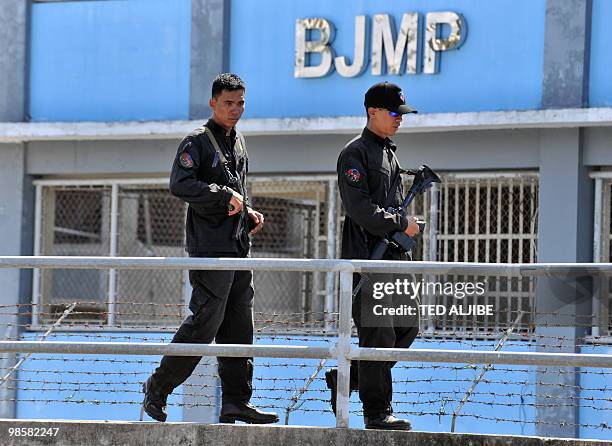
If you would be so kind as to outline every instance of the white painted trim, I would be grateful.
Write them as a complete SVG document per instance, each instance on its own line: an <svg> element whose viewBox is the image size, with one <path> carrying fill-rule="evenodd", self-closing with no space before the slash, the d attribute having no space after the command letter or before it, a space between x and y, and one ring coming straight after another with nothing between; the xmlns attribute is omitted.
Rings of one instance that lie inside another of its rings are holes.
<svg viewBox="0 0 612 446"><path fill-rule="evenodd" d="M612 108L587 108L585 109L562 109L511 111L497 111L454 113L436 113L407 116L400 133L420 133L452 131L533 128L547 128L612 126ZM203 123L200 121L145 121L143 122L52 122L0 123L0 143L31 141L74 140L123 140L146 139L179 139ZM335 134L353 134L363 128L365 121L365 116L342 116L334 117L244 119L239 125L239 129L246 135Z"/></svg>
<svg viewBox="0 0 612 446"><path fill-rule="evenodd" d="M119 214L118 210L119 202L119 184L113 184L111 191L111 202L110 225L110 236L109 257L117 257L118 233L118 222ZM108 275L108 326L114 326L116 322L116 306L117 284L117 269L111 268Z"/></svg>
<svg viewBox="0 0 612 446"><path fill-rule="evenodd" d="M589 174L590 178L596 179L600 178L603 179L608 179L612 178L612 170L610 171L600 171L592 172Z"/></svg>
<svg viewBox="0 0 612 446"><path fill-rule="evenodd" d="M510 179L523 178L537 178L539 175L537 171L480 171L476 172L469 172L447 173L440 174L445 178L450 179L502 179L506 178Z"/></svg>
<svg viewBox="0 0 612 446"><path fill-rule="evenodd" d="M34 180L33 184L37 186L56 186L60 187L67 186L105 186L122 185L120 186L129 185L163 185L168 186L169 182L169 177L163 178L140 178L96 179L65 179L43 180Z"/></svg>
<svg viewBox="0 0 612 446"><path fill-rule="evenodd" d="M109 186L118 185L122 186L131 185L152 185L169 186L169 177L152 178L148 177L142 178L125 178L107 179L101 178L95 179L63 179L41 180L34 180L33 184L37 186L53 186L60 187L83 186ZM272 182L276 181L281 182L293 181L297 182L302 181L327 181L336 179L336 174L322 175L296 174L288 175L286 174L274 176L260 176L257 174L249 174L249 182Z"/></svg>
<svg viewBox="0 0 612 446"><path fill-rule="evenodd" d="M597 176L595 179L594 224L593 258L593 262L597 263L602 261L601 255L602 235L603 201L603 178Z"/></svg>
<svg viewBox="0 0 612 446"><path fill-rule="evenodd" d="M337 207L337 178L329 178L327 186L327 220L326 224L327 228L326 235L326 258L330 259L336 257L336 231ZM332 313L336 310L335 293L335 274L328 272L326 274L326 288L324 298L325 324L325 329L330 330L334 328Z"/></svg>
<svg viewBox="0 0 612 446"><path fill-rule="evenodd" d="M323 174L317 174L313 175L307 174L283 174L275 176L271 176L267 175L263 176L253 173L249 173L248 182L306 182L324 182L333 181L337 179L337 174L331 174L325 175Z"/></svg>
<svg viewBox="0 0 612 446"><path fill-rule="evenodd" d="M33 256L41 256L42 220L42 186L36 184L35 191L34 239ZM33 272L32 297L32 325L38 325L39 323L41 310L41 269L34 269Z"/></svg>

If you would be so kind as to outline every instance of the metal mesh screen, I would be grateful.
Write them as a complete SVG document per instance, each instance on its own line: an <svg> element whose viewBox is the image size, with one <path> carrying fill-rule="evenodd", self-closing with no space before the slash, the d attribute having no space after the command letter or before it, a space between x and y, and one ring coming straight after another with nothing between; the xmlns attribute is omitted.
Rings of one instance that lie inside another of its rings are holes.
<svg viewBox="0 0 612 446"><path fill-rule="evenodd" d="M112 256L111 227L116 227L116 255L129 257L154 256L179 257L184 255L184 224L186 205L169 193L165 183L131 181L123 184L119 181L113 186L64 186L46 185L41 188L40 255ZM185 272L175 271L117 270L47 270L40 272L41 322L46 323L57 319L65 307L64 303L79 302L71 318L74 322L103 323L109 322L109 312L114 310L112 325L122 326L173 327L179 324L185 312L184 299L190 293ZM252 206L262 212L267 220L264 229L253 238L252 257L323 258L327 257L328 213L329 180L308 178L282 178L262 179L252 178L249 183ZM325 300L334 294L334 280L329 285L327 273L301 273L257 272L254 279L257 291L255 307L259 328L264 329L273 321L288 330L309 323L320 325L324 320ZM114 188L116 188L116 206L112 205ZM109 274L115 274L116 280L109 280Z"/></svg>
<svg viewBox="0 0 612 446"><path fill-rule="evenodd" d="M144 187L138 185L121 187L119 191L118 216L117 251L119 256L134 257L180 257L184 255L184 231L186 206L184 202L172 196L165 187L156 186ZM181 308L184 292L184 272L178 271L118 270L117 275L117 323L122 324L141 324L166 326L179 324L182 318Z"/></svg>
<svg viewBox="0 0 612 446"><path fill-rule="evenodd" d="M107 256L109 252L110 234L110 187L48 187L43 189L40 246L40 255L61 256ZM72 319L104 322L106 311L106 297L108 293L108 272L103 270L87 270L55 269L41 271L40 276L41 307L40 314L41 321L54 321L62 312L67 302L80 302Z"/></svg>
<svg viewBox="0 0 612 446"><path fill-rule="evenodd" d="M266 219L264 229L254 237L251 256L255 257L326 258L327 216L327 198L329 186L327 181L288 181L284 179L259 180L255 178L248 183L253 208L263 213ZM305 322L321 320L316 314L323 312L326 289L325 275L320 273L294 272L273 272L259 271L253 276L256 293L254 311L263 317L259 328L263 328L271 321L284 322L287 329L295 328Z"/></svg>

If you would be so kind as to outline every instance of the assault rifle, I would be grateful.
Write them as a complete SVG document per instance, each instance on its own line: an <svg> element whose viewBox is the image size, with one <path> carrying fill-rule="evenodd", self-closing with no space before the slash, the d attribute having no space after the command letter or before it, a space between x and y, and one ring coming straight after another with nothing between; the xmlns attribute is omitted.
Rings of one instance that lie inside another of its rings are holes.
<svg viewBox="0 0 612 446"><path fill-rule="evenodd" d="M423 193L435 183L440 183L441 181L437 174L430 168L426 165L422 165L415 171L406 172L415 176L412 185L399 208L387 208L387 212L405 215L409 206L415 197ZM416 245L414 238L407 235L402 231L397 231L383 237L376 245L369 260L382 260L391 244L405 252L409 252L413 250ZM361 288L368 275L362 274L359 282L353 291L353 300ZM425 221L417 221L421 232L425 229Z"/></svg>

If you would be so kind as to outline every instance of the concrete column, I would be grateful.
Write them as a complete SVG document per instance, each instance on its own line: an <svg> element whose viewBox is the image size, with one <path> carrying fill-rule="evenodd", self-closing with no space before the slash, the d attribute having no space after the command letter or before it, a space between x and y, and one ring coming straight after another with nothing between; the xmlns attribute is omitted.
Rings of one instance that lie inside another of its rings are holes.
<svg viewBox="0 0 612 446"><path fill-rule="evenodd" d="M540 144L540 174L538 248L537 259L541 262L592 262L593 184L583 163L583 131L579 129L542 130ZM588 107L588 85L592 0L547 0L546 7L542 100L542 108ZM537 279L536 295L538 351L565 352L577 353L576 339L585 335L592 311L592 277L549 277ZM536 433L543 436L579 437L579 404L575 397L579 396L579 376L573 368L537 368L537 419L544 423L536 425Z"/></svg>
<svg viewBox="0 0 612 446"><path fill-rule="evenodd" d="M210 116L210 110L208 104L213 79L219 74L229 69L229 32L230 0L192 0L191 39L190 86L190 109L189 113L190 119L202 119Z"/></svg>
<svg viewBox="0 0 612 446"><path fill-rule="evenodd" d="M0 144L0 165L4 169L0 179L0 255L18 255L31 254L31 239L33 223L32 213L33 197L31 185L24 177L24 148L22 144ZM25 324L25 318L17 319L16 316L19 309L16 305L22 303L28 303L32 297L27 295L31 281L31 273L14 269L2 269L0 273L0 304L7 305L5 315L0 315L0 337L14 339L18 334L17 330L7 330L9 324ZM15 416L15 404L7 400L15 399L15 391L2 386L1 396L4 401L0 401L0 418L11 418ZM14 354L8 357L4 356L2 363L4 367L11 367L15 362ZM6 384L10 387L15 387L14 381L9 380ZM25 307L21 312L29 312L29 308ZM10 378L16 378L15 374Z"/></svg>
<svg viewBox="0 0 612 446"><path fill-rule="evenodd" d="M3 0L0 5L0 122L16 122L23 121L25 116L26 91L27 43L27 22L28 0Z"/></svg>
<svg viewBox="0 0 612 446"><path fill-rule="evenodd" d="M183 422L210 423L218 423L220 407L220 381L217 376L217 361L215 357L202 357L194 372L187 380L182 388L184 394L183 401L184 406L183 411Z"/></svg>
<svg viewBox="0 0 612 446"><path fill-rule="evenodd" d="M556 129L542 131L540 151L540 177L538 237L538 262L592 262L593 216L593 182L588 176L588 168L583 165L583 131L579 129ZM592 277L555 276L538 278L536 292L538 351L576 353L580 351L576 345L577 339L584 336L591 321L592 307ZM576 399L579 394L579 376L575 368L543 367L537 370L537 405L537 419L545 423L537 425L536 433L543 436L566 437L578 437L579 405Z"/></svg>
<svg viewBox="0 0 612 446"><path fill-rule="evenodd" d="M588 83L592 0L547 0L546 15L543 75L542 108L557 108L584 107L588 106Z"/></svg>

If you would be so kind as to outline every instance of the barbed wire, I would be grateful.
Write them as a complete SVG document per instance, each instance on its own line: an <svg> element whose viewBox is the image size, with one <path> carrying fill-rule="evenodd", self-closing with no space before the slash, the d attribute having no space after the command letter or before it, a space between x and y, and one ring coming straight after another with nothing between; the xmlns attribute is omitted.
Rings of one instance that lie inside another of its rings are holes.
<svg viewBox="0 0 612 446"><path fill-rule="evenodd" d="M472 418L489 421L521 424L548 425L562 427L575 427L593 429L610 430L612 427L609 423L603 422L599 424L579 423L572 423L564 421L553 422L536 419L537 420L517 419L485 416L476 414L466 413L459 413L457 418ZM53 403L76 404L101 405L140 405L142 401L130 401L104 400L98 399L94 400L81 398L68 400L56 399L26 398L28 399L0 398L0 401L16 402L41 403L49 404ZM453 415L443 410L436 412L398 410L394 413L401 415L411 415L420 417L425 416L431 416L438 417L449 416ZM184 407L188 408L207 407L216 407L216 403L192 403L178 402L170 405L174 407ZM294 409L294 412L327 413L331 413L331 408L325 410L301 407ZM257 406L262 409L285 409L277 405L260 404ZM349 410L352 415L363 415L362 410ZM273 400L277 398L267 398Z"/></svg>
<svg viewBox="0 0 612 446"><path fill-rule="evenodd" d="M43 379L20 378L8 378L7 381L14 382L68 385L103 385L107 386L138 385L142 384L142 380L132 381L128 380L102 381L78 381ZM540 386L558 388L571 388L583 391L598 392L602 393L609 392L610 388L596 388L538 381L503 381L482 379L483 384L500 384L506 386ZM292 392L298 389L300 385L307 378L274 378L254 377L254 381L273 383L272 386L255 388L261 391L271 391ZM392 381L394 385L418 384L425 383L429 384L448 383L471 383L471 380L463 379L425 378L413 380L407 380L397 379ZM426 392L404 391L397 389L394 393L398 395L419 395L434 394L440 396L444 394L461 394L461 390L453 391L434 391ZM547 397L553 398L557 396L543 394L537 395L508 393L504 394L489 392L478 392L474 395L484 395L506 397L513 395L522 397L529 396L546 398ZM184 383L183 386L200 388L209 387L221 388L217 385ZM599 398L582 396L578 399L593 401L599 401L612 402L611 398ZM327 389L305 389L303 393L328 393ZM291 387L280 387L273 384L289 382L296 383ZM203 377L218 378L216 374L195 374L196 377ZM123 391L106 387L100 391ZM318 382L323 384L323 378L318 378ZM571 396L564 396L559 399L567 399ZM82 373L88 375L92 373ZM124 376L129 374L118 375Z"/></svg>
<svg viewBox="0 0 612 446"><path fill-rule="evenodd" d="M132 390L126 389L106 391L103 389L91 388L92 385L102 385L106 383L82 383L76 387L60 386L53 388L48 386L42 387L8 387L9 390L33 391L38 392L52 391L69 392L89 392L120 393L124 394L128 393L141 394L141 389ZM572 404L552 404L534 403L523 401L515 403L506 401L502 402L488 401L470 400L468 404L474 404L495 407L524 407L547 408L571 408L576 407ZM424 401L400 400L395 401L396 406L409 405L407 406L441 405L442 410L449 404L454 403L458 403L460 399L453 399L445 398L445 399L428 400ZM254 390L253 400L258 402L263 401L273 401L290 403L292 401L286 396L272 396L264 394L259 394L259 392L266 392L279 389L272 389L260 388ZM187 392L184 391L171 394L175 397L194 397L205 398L210 402L213 397L199 393ZM301 399L305 402L329 403L329 398L306 397ZM602 407L582 404L581 408L592 409L598 411L612 411L611 407ZM218 389L219 386L200 385L191 387ZM74 394L70 397L63 400L67 402L73 400ZM317 410L320 412L326 412L330 409L326 408ZM285 389L289 393L295 389ZM287 407L277 405L271 407ZM43 382L43 384L56 384ZM197 405L203 405L200 401ZM298 407L292 410L298 410ZM81 388L85 386L88 388Z"/></svg>
<svg viewBox="0 0 612 446"><path fill-rule="evenodd" d="M395 365L394 370L402 369L409 370L445 370L457 372L475 372L482 368L482 366L472 364L468 364L464 366L451 366L429 365L423 365L405 366ZM582 370L578 372L570 370L552 370L547 367L547 373L561 374L602 375L612 375L612 372ZM70 374L98 374L102 375L133 374L144 374L149 373L144 371L138 372L98 372L71 370ZM495 372L530 374L536 371L531 369L519 369L503 368L491 366L489 370ZM257 367L262 367L271 368L280 366L285 367L313 368L313 364L296 364L290 363L281 365L277 364L263 364L257 363ZM21 368L21 372L42 373L66 373L62 370L32 369ZM194 372L193 376L219 377L217 374L198 374ZM288 380L301 379L299 378L262 378L261 379L284 379ZM5 370L9 367L0 367L0 370ZM71 359L66 359L67 363Z"/></svg>
<svg viewBox="0 0 612 446"><path fill-rule="evenodd" d="M95 370L98 365L134 366L147 369L159 365L157 360L126 358L103 358L45 357L38 354L28 359L34 366L20 369L18 377L9 378L0 388L6 391L24 392L19 397L0 401L101 405L141 405L140 398L128 401L142 395L140 386L151 370ZM602 413L606 419L611 409L610 389L604 382L602 386L546 382L537 373L544 367L532 366L522 367L490 366L487 371L504 375L480 380L485 390L471 393L467 405L477 413L461 413L457 416L489 421L539 425L574 426L583 428L610 429L608 421L598 424L573 424L563 421L514 419L494 416L486 408L500 410L504 408L561 409L578 407ZM450 407L459 404L473 378L469 375L482 370L482 365L469 364L457 365L399 363L395 368L405 373L432 372L427 376L393 379L395 402L399 414L442 417L454 415ZM91 316L105 319L110 313L103 309L76 308L65 325L66 330L52 334L50 338L116 341L164 342L181 322L167 323L169 319L184 318L185 304L166 304L147 302L117 302L116 317L138 319L143 317L160 319L154 324L137 320L116 325L113 329L155 331L151 333L118 333L108 330L104 322L91 323ZM324 378L311 373L316 367L316 360L293 362L282 358L279 363L267 360L256 362L256 367L269 369L269 373L290 373L294 376L254 376L253 381L253 400L258 407L308 413L330 413L329 394ZM255 312L255 339L312 343L336 343L338 312L307 312ZM566 326L550 320L535 320L539 316L573 317L575 327L589 328L596 315L569 315L562 312L541 312L531 311L525 321L517 326L518 333L511 336L505 345L564 351L569 347L605 345L612 344L612 336L564 336L551 333L545 329ZM519 314L521 310L500 310L493 319L479 321L460 317L448 319L448 328L436 326L433 319L433 329L422 330L418 339L423 345L434 344L438 348L445 343L482 350L495 344L504 333L511 314ZM186 397L197 401L172 401L171 407L218 407L219 375L212 370L192 373L192 379L208 380L203 383L186 382L172 396L179 399ZM547 376L592 376L607 378L612 373L595 368L563 368L546 366ZM34 306L30 304L0 305L0 316L25 318L32 315ZM62 303L52 303L57 309L35 312L42 319L58 317ZM22 328L27 331L33 328L30 324L19 323L0 323L1 326ZM53 370L53 363L67 364L70 370ZM63 397L46 398L45 392L60 393ZM450 391L435 390L436 386L454 386ZM350 414L363 414L354 408L359 405L352 402ZM124 394L126 401L121 401L112 395ZM408 408L435 409L417 411ZM87 332L89 327L101 330ZM147 310L160 311L156 315ZM12 307L18 312L7 312Z"/></svg>
<svg viewBox="0 0 612 446"><path fill-rule="evenodd" d="M612 337L593 336L588 338L575 338L560 336L530 334L526 336L510 336L509 342L533 343L542 348L567 348L571 341L581 340L585 342L573 342L572 345L579 346L607 345L612 344ZM504 332L468 333L461 331L432 332L421 332L418 338L421 342L430 343L438 343L438 341L445 341L456 342L475 347L481 347L494 342L494 339L479 339L480 336L500 336ZM285 340L297 340L305 342L312 342L314 337L323 342L332 342L336 339L330 339L338 334L335 330L326 330L317 326L316 330L305 329L301 330L294 329L290 331L285 330L265 329L257 329L253 332L256 338L277 338ZM159 338L160 333L153 333L149 335L139 335L127 333L117 335L110 331L91 332L69 331L57 331L51 336L72 337L113 340L135 340L146 341ZM4 324L0 325L24 327L28 328L29 324ZM558 342L557 344L543 343L537 341L551 339ZM159 326L130 327L132 328L153 329L159 329ZM176 328L168 328L167 332L172 333ZM78 327L86 329L91 326L83 327ZM465 339L468 337L476 339Z"/></svg>
<svg viewBox="0 0 612 446"><path fill-rule="evenodd" d="M21 380L11 379L12 382L43 384L43 387L16 386L16 387L9 386L5 387L10 390L45 392L53 391L66 392L80 392L129 393L142 394L139 386L142 382L58 382L46 380ZM507 401L499 402L492 400L487 401L471 400L467 403L496 407L525 407L550 408L575 407L575 404L559 403L547 403L527 402L522 396L520 402L513 402ZM294 392L296 388L262 388L254 388L255 393L253 397L256 400L271 400L291 403L291 399L286 396L272 396L265 394L259 394L259 392L278 392L283 391L288 394ZM453 403L458 403L460 399L443 398L439 399L422 401L404 400L399 399L395 401L396 406L407 405L433 405ZM210 396L191 392L184 391L172 393L176 397L201 397L210 399ZM202 389L220 389L219 385L191 384L183 387ZM299 399L304 402L310 401L324 403L329 403L329 398L303 397ZM584 404L580 407L600 411L612 411L612 407L601 407L593 405ZM111 385L133 386L135 390L126 388L118 389L107 389ZM329 393L321 389L319 393Z"/></svg>

